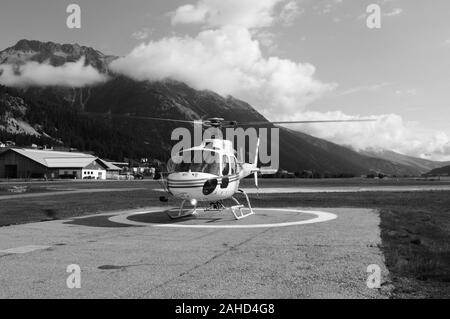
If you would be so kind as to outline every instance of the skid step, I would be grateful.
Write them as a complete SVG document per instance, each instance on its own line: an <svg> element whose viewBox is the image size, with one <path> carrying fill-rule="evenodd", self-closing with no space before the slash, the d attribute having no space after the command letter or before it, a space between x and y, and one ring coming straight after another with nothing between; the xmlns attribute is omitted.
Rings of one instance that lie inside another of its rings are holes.
<svg viewBox="0 0 450 319"><path fill-rule="evenodd" d="M237 205L231 206L231 211L236 219L238 220L249 216L254 214L254 212L252 208L247 194L242 189L238 189L238 192L243 194L245 197L247 202L248 208L245 208L245 206L239 203L239 202L236 198L232 197L231 197ZM243 209L248 209L248 212L244 212Z"/></svg>
<svg viewBox="0 0 450 319"><path fill-rule="evenodd" d="M234 205L236 206L231 206L231 210L234 216L237 220L247 217L254 214L253 210L249 209L249 211L244 213L243 208L245 209L244 205Z"/></svg>

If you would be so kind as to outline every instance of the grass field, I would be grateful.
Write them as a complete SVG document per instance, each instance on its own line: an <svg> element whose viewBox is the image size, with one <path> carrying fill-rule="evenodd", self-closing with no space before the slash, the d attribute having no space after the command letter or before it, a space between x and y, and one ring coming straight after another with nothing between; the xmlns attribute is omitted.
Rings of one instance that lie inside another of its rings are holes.
<svg viewBox="0 0 450 319"><path fill-rule="evenodd" d="M254 207L356 207L379 209L381 220L382 248L394 287L394 297L399 298L423 297L432 298L444 297L450 299L450 191L423 191L419 192L391 192L331 193L262 194L250 196ZM163 206L158 197L163 194L154 189L160 188L159 182L145 180L143 181L97 182L93 181L39 182L28 184L28 192L44 194L49 191L60 191L78 189L97 189L138 188L140 190L112 192L73 194L25 198L16 198L0 200L0 226L23 223L67 218L114 210L152 206ZM285 187L294 186L317 187L343 186L398 185L448 185L449 181L424 181L409 179L391 180L371 180L361 179L339 180L280 180L266 179L259 182L264 187ZM0 195L12 195L8 190L11 186L24 185L21 183L0 183ZM245 180L244 185L252 186L252 180ZM175 201L169 205L177 205Z"/></svg>

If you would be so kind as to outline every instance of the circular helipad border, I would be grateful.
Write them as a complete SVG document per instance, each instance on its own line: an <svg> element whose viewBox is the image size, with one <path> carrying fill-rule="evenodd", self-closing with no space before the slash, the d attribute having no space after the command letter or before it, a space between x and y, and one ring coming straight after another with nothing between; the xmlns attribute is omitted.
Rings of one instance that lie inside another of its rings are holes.
<svg viewBox="0 0 450 319"><path fill-rule="evenodd" d="M263 208L255 208L257 217L257 211L275 211L294 212L314 215L317 217L306 220L288 222L245 225L234 224L230 225L196 225L176 223L170 224L149 223L133 221L128 219L129 216L146 214L161 211L159 210L148 210L140 212L133 212L125 214L122 214L110 217L109 220L113 222L136 226L145 226L169 228L186 228L209 229L239 229L262 228L268 228L283 227L319 223L329 221L338 218L335 214L319 211L312 211L293 209ZM250 218L256 215L252 215Z"/></svg>

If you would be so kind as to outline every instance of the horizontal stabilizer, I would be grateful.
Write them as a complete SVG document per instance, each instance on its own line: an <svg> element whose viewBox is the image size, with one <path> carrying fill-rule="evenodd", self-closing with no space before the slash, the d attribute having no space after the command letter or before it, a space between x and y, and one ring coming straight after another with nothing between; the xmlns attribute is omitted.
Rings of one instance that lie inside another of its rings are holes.
<svg viewBox="0 0 450 319"><path fill-rule="evenodd" d="M275 169L268 167L261 167L259 170L259 172L263 175L267 175L276 174L278 170L276 169Z"/></svg>

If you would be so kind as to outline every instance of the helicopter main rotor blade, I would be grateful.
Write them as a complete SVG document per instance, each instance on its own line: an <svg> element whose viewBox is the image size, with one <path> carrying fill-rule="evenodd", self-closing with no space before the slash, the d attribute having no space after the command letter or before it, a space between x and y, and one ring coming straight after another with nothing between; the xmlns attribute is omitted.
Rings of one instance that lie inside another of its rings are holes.
<svg viewBox="0 0 450 319"><path fill-rule="evenodd" d="M184 123L197 124L201 124L204 122L201 120L181 120L175 119L159 118L133 115L121 114L101 113L91 112L83 112L83 114L90 115L102 116L109 117L107 116L114 117L127 118L132 119L151 120L160 121L173 122Z"/></svg>
<svg viewBox="0 0 450 319"><path fill-rule="evenodd" d="M288 121L267 121L245 122L240 122L236 124L239 126L259 125L270 124L276 124L274 125L283 124L304 124L325 123L338 123L359 122L374 122L377 120L375 119L357 119L353 120L310 120Z"/></svg>
<svg viewBox="0 0 450 319"><path fill-rule="evenodd" d="M161 121L180 123L185 123L201 125L206 126L221 127L223 128L241 126L262 125L275 124L273 125L288 124L303 124L326 123L338 123L361 122L375 122L377 119L362 119L340 120L308 120L286 121L257 121L247 122L227 121L220 118L214 118L203 120L202 119L196 120L183 120L143 116L123 114L100 113L92 112L83 112L83 114L92 115L111 117L119 117L133 119Z"/></svg>

